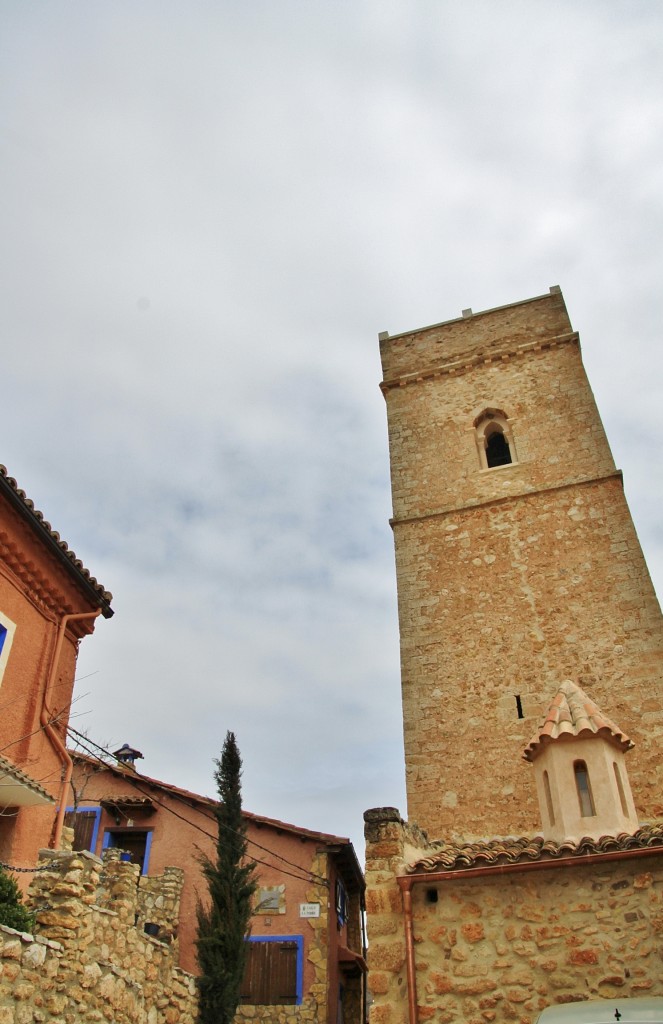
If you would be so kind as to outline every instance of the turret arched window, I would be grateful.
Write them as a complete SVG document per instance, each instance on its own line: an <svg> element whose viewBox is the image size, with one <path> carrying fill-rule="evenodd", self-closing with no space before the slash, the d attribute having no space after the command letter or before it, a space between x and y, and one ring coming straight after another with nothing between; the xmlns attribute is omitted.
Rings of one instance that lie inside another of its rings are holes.
<svg viewBox="0 0 663 1024"><path fill-rule="evenodd" d="M589 775L586 762L582 759L574 762L573 768L580 807L580 813L582 817L594 817L596 812L590 782Z"/></svg>

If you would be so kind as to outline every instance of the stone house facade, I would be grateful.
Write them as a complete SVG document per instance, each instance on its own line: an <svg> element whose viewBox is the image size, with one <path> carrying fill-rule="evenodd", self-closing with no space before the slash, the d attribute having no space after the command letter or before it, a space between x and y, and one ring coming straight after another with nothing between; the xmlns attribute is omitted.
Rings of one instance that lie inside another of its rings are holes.
<svg viewBox="0 0 663 1024"><path fill-rule="evenodd" d="M363 927L364 881L351 841L245 811L250 857L256 862L258 881L251 931L250 961L237 1019L335 1024L341 1007L345 1024L360 1024L364 1020L366 971ZM175 868L182 872L182 888L175 930L167 938L181 968L194 974L197 969L195 949L197 900L206 896L206 886L200 867L200 855L214 856L216 825L213 800L138 773L134 764L140 752L126 746L117 753L125 762L110 765L85 754L74 754L73 790L78 801L66 820L75 827L76 845L100 856L110 849L130 851L143 885ZM140 919L152 934L163 935L163 923L153 916Z"/></svg>
<svg viewBox="0 0 663 1024"><path fill-rule="evenodd" d="M365 813L370 986L373 1024L515 1021L530 1024L545 1004L615 994L663 994L660 967L663 834L660 749L663 713L661 689L662 619L559 287L544 296L393 337L381 334L382 386L388 409L402 669L404 740L409 823L392 807ZM597 705L616 717L624 731L605 717ZM622 755L628 753L632 795Z"/></svg>
<svg viewBox="0 0 663 1024"><path fill-rule="evenodd" d="M430 843L420 831L404 822L394 807L366 812L369 955L372 1024L397 1024L432 1021L442 1024L489 1024L494 1021L532 1024L546 1004L616 996L663 995L660 967L663 929L663 825L645 825L633 835L546 846L540 836L466 843Z"/></svg>
<svg viewBox="0 0 663 1024"><path fill-rule="evenodd" d="M62 820L55 807L63 804L62 795L67 789L72 767L65 745L78 648L82 639L93 632L97 616L111 617L111 596L90 573L2 466L0 466L0 707L0 862L20 867L35 866L40 847L59 846Z"/></svg>

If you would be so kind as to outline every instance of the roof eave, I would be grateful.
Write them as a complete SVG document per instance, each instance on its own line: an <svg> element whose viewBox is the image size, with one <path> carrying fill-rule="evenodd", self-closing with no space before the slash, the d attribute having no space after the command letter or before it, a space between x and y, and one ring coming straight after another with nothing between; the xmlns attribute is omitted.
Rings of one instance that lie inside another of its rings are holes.
<svg viewBox="0 0 663 1024"><path fill-rule="evenodd" d="M400 889L411 889L415 883L433 883L521 872L578 867L613 861L624 860L663 855L663 846L653 846L622 850L615 850L591 853L581 853L574 856L557 859L549 858L531 861L517 861L455 869L451 868L443 871L415 872L405 875L398 875L396 879Z"/></svg>
<svg viewBox="0 0 663 1024"><path fill-rule="evenodd" d="M104 618L110 618L115 613L111 606L112 595L105 591L99 586L95 586L80 568L76 564L69 549L63 550L60 544L43 523L34 511L26 503L4 474L0 472L0 491L12 507L16 511L53 555L96 607L99 607Z"/></svg>

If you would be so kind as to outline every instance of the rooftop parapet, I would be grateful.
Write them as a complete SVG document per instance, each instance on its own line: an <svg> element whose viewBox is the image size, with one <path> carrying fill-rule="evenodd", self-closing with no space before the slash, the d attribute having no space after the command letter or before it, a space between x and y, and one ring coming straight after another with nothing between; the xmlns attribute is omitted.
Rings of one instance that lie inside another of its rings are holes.
<svg viewBox="0 0 663 1024"><path fill-rule="evenodd" d="M560 287L556 285L551 287L549 293L511 304L474 313L471 309L464 309L461 317L430 326L391 336L387 331L379 335L384 384L400 382L405 377L426 374L457 362L461 370L465 362L501 356L505 352L516 352L519 348L547 344L555 339L568 340L575 337Z"/></svg>

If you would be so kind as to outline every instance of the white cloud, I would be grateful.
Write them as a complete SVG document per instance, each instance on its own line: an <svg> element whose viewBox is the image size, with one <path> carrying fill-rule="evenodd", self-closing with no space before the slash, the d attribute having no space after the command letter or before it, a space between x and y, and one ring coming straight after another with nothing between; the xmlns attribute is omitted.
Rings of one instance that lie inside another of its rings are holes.
<svg viewBox="0 0 663 1024"><path fill-rule="evenodd" d="M361 835L361 810L377 802L404 805L395 598L385 413L379 390L378 330L401 331L540 293L561 284L655 578L663 579L663 546L657 512L661 297L661 8L652 3L471 3L239 4L116 4L105 8L60 0L47 6L5 5L0 12L0 194L3 198L4 421L2 461L115 597L117 616L83 644L81 713L93 736L143 748L145 771L198 790L211 790L211 763L229 726L239 733L249 807L310 826Z"/></svg>

